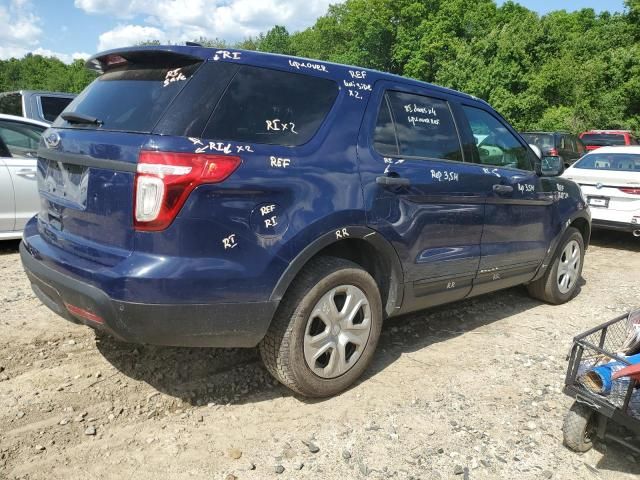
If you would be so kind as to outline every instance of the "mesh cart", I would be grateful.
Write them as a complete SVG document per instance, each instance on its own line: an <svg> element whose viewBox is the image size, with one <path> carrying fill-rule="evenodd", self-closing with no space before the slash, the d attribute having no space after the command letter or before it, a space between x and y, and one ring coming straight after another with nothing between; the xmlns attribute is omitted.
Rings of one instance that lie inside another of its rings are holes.
<svg viewBox="0 0 640 480"><path fill-rule="evenodd" d="M640 439L640 375L615 377L623 374L640 363L640 309L609 321L574 338L565 383L564 393L576 399L564 420L563 431L565 445L575 451L586 452L591 448L593 439L610 440L620 443L640 454L640 444L607 431L607 422L612 421L623 426L637 436L636 440Z"/></svg>

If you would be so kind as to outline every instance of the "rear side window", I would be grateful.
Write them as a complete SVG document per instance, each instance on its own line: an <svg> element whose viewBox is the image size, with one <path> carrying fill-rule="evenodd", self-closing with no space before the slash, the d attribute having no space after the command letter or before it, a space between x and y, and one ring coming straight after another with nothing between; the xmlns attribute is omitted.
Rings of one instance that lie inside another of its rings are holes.
<svg viewBox="0 0 640 480"><path fill-rule="evenodd" d="M459 161L463 159L461 146L457 131L452 114L446 101L425 96L393 91L389 91L386 95L386 101L382 104L374 136L374 145L380 154L392 154L410 157L418 157ZM394 143L390 139L389 117L384 111L386 107L390 109L397 139L397 150L392 153Z"/></svg>
<svg viewBox="0 0 640 480"><path fill-rule="evenodd" d="M535 145L539 148L544 152L553 148L555 148L555 140L553 134L545 133L524 133L521 135L527 142L527 143Z"/></svg>
<svg viewBox="0 0 640 480"><path fill-rule="evenodd" d="M68 105L64 112L73 112L97 118L101 123L101 129L108 130L149 133L173 100L195 72L200 62L177 68L160 67L144 63L142 64L131 64L106 72L95 80ZM72 124L59 117L53 125L57 127L76 128L96 128L96 125Z"/></svg>
<svg viewBox="0 0 640 480"><path fill-rule="evenodd" d="M72 98L59 97L49 96L41 96L40 101L42 112L44 119L52 123L58 116L69 104L72 100Z"/></svg>
<svg viewBox="0 0 640 480"><path fill-rule="evenodd" d="M302 145L311 139L318 129L333 105L338 93L338 87L334 81L322 78L250 66L243 66L229 84L204 132L203 137L255 143L294 146Z"/></svg>
<svg viewBox="0 0 640 480"><path fill-rule="evenodd" d="M0 121L0 137L13 157L36 157L36 153L40 139L41 133L46 129L42 127L15 122Z"/></svg>
<svg viewBox="0 0 640 480"><path fill-rule="evenodd" d="M22 105L22 95L18 93L12 93L0 97L0 113L18 116L23 116Z"/></svg>
<svg viewBox="0 0 640 480"><path fill-rule="evenodd" d="M374 135L374 147L377 152L383 155L387 155L394 156L399 154L399 150L395 131L395 127L386 95L382 101L377 120Z"/></svg>

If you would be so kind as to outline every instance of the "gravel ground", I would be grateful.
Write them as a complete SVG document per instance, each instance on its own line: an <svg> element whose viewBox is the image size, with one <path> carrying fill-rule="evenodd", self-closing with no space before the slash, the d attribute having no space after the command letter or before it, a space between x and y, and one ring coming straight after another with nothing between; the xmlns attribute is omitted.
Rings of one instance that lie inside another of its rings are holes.
<svg viewBox="0 0 640 480"><path fill-rule="evenodd" d="M637 479L640 474L640 456L614 444L600 445L586 454L576 454L562 446L561 425L571 401L561 393L566 365L565 358L574 335L640 305L640 238L598 231L585 259L584 280L579 296L564 306L552 307L530 299L521 287L407 316L386 323L375 362L357 386L334 398L313 402L295 396L271 379L259 362L255 350L165 348L123 344L56 317L36 300L22 271L15 241L0 243L0 479L105 478L200 478L230 480L278 478L347 479L371 478L416 479Z"/></svg>

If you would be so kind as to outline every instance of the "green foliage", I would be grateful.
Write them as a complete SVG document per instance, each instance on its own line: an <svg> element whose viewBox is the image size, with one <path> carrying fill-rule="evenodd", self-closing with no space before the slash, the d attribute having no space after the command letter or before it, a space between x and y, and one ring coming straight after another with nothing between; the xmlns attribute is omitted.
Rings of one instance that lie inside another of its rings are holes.
<svg viewBox="0 0 640 480"><path fill-rule="evenodd" d="M309 28L292 34L278 24L266 33L232 44L220 39L199 38L196 42L215 48L237 48L279 53L368 67L415 78L463 91L487 100L519 129L569 130L576 132L592 128L624 128L640 130L640 0L626 0L624 14L596 13L591 8L569 13L561 10L541 16L512 1L507 1L499 8L493 0L347 0L334 5ZM68 66L55 59L29 55L21 60L12 59L0 62L0 91L24 88L35 88L78 92L94 78L93 74L83 69L80 60ZM145 45L159 45L158 41L148 41Z"/></svg>
<svg viewBox="0 0 640 480"><path fill-rule="evenodd" d="M30 89L79 93L96 77L94 73L84 68L84 60L77 60L68 66L58 59L53 57L49 58L38 55L29 54L21 59L0 60L0 91L8 91L24 89Z"/></svg>

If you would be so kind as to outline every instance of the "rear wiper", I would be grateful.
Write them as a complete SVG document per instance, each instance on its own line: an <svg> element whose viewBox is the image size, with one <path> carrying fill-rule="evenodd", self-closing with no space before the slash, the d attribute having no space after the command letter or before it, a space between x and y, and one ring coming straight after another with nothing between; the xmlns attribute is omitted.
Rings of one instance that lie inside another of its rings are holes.
<svg viewBox="0 0 640 480"><path fill-rule="evenodd" d="M74 112L63 112L60 116L65 120L70 123L83 124L91 124L102 125L103 122L95 117Z"/></svg>

